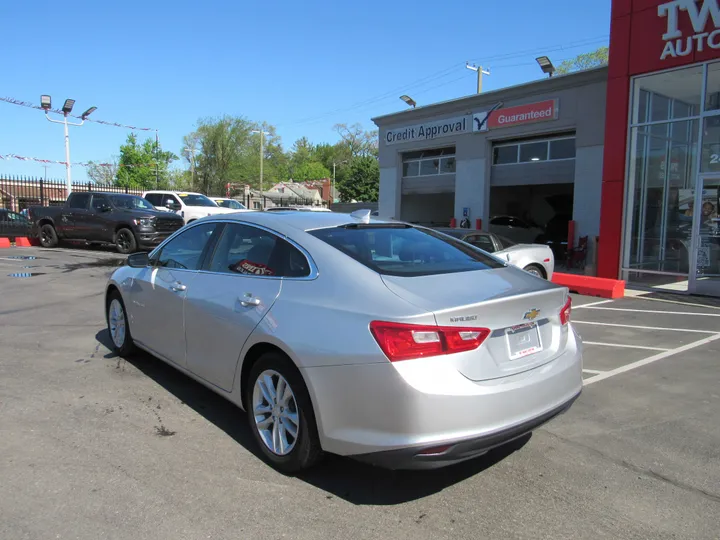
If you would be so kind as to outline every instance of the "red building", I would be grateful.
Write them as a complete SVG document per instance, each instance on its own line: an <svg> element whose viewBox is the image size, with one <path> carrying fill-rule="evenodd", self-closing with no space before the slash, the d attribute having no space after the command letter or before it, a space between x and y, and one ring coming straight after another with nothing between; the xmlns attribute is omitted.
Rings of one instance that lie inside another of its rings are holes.
<svg viewBox="0 0 720 540"><path fill-rule="evenodd" d="M720 0L613 0L610 45L598 266L598 276L624 279L631 283L679 291L720 296L720 234L718 230L718 190L720 184Z"/></svg>

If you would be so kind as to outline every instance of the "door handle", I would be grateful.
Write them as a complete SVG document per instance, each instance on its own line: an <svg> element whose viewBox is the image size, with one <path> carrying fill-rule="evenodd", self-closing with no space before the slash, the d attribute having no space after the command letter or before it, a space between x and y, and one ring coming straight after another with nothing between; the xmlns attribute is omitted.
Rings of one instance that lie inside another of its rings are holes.
<svg viewBox="0 0 720 540"><path fill-rule="evenodd" d="M170 286L170 289L176 292L182 292L186 290L187 286L179 282L175 282L174 284Z"/></svg>
<svg viewBox="0 0 720 540"><path fill-rule="evenodd" d="M239 299L241 305L245 307L258 306L261 304L261 300L259 298L253 297L249 295L245 295Z"/></svg>

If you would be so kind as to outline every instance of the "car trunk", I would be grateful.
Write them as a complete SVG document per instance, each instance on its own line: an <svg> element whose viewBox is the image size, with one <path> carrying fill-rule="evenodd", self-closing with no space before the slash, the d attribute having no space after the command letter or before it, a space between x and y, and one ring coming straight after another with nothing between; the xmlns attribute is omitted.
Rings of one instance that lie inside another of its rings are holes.
<svg viewBox="0 0 720 540"><path fill-rule="evenodd" d="M494 379L513 375L539 366L551 361L563 352L567 341L567 331L561 324L559 315L567 299L567 289L531 277L519 270L512 268L499 269L415 277L382 276L385 284L393 293L419 307L433 313L439 326L478 328L489 328L492 333L477 350L452 355L452 360L463 375L474 381Z"/></svg>

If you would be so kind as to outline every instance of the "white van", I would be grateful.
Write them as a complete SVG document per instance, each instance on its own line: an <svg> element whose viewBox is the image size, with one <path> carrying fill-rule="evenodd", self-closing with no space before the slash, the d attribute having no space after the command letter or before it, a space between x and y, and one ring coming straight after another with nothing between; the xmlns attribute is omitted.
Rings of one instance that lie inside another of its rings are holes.
<svg viewBox="0 0 720 540"><path fill-rule="evenodd" d="M142 196L156 208L160 210L172 212L182 216L186 224L202 217L211 215L238 212L238 210L220 207L212 200L206 196L199 193L155 190L157 191L146 191Z"/></svg>

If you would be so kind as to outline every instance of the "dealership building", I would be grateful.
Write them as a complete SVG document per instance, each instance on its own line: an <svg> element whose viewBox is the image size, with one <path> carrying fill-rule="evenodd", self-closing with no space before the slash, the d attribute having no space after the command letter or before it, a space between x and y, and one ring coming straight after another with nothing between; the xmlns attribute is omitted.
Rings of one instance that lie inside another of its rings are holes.
<svg viewBox="0 0 720 540"><path fill-rule="evenodd" d="M529 241L578 244L587 237L591 252L589 271L601 277L623 279L637 286L720 296L720 239L718 211L720 176L720 11L719 0L613 0L608 66L407 110L373 119L379 129L380 215L432 226L444 226L467 218L474 228L479 218L484 229Z"/></svg>

